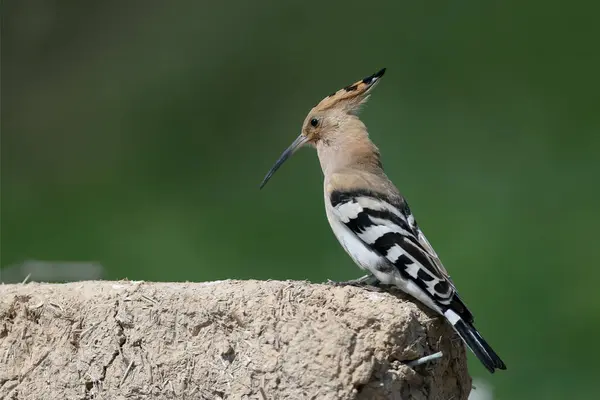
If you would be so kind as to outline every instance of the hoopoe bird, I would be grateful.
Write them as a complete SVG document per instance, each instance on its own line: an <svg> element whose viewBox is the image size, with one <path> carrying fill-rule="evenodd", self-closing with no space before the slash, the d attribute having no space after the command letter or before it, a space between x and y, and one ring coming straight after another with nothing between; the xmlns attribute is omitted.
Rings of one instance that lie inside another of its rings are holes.
<svg viewBox="0 0 600 400"><path fill-rule="evenodd" d="M346 87L326 97L311 110L304 121L301 133L283 153L265 177L260 186L262 188L283 163L302 146L310 145L316 148L324 177L324 188L326 215L336 237L344 249L359 267L369 272L365 277L342 284L380 283L388 285L394 285L444 317L485 367L492 373L497 369L507 369L504 363L475 328L473 315L459 296L454 285L441 261L419 227L406 201L384 172L378 148L371 142L365 124L358 118L358 112L384 74L384 69Z"/></svg>

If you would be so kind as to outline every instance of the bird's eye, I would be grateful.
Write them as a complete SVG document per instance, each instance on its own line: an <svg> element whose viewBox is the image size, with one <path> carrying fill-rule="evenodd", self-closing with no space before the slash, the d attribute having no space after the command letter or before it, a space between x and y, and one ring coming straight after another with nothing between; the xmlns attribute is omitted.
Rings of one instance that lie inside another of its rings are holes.
<svg viewBox="0 0 600 400"><path fill-rule="evenodd" d="M319 121L318 119L314 118L312 118L310 122L311 126L316 127L318 125Z"/></svg>

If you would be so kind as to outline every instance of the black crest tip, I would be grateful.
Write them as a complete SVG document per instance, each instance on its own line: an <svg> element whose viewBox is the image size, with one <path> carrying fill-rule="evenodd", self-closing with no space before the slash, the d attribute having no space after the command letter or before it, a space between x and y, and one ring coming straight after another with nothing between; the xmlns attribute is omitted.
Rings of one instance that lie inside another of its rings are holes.
<svg viewBox="0 0 600 400"><path fill-rule="evenodd" d="M371 84L372 83L384 75L386 68L384 68L372 75L363 79L363 83L367 84Z"/></svg>

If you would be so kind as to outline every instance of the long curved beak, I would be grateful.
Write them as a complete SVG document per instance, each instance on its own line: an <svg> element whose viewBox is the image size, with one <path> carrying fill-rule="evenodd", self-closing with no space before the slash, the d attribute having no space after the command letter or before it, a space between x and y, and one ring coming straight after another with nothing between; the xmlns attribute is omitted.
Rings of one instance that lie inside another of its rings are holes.
<svg viewBox="0 0 600 400"><path fill-rule="evenodd" d="M294 141L283 153L266 175L261 184L259 189L262 189L273 175L286 160L308 141L307 137L301 134Z"/></svg>

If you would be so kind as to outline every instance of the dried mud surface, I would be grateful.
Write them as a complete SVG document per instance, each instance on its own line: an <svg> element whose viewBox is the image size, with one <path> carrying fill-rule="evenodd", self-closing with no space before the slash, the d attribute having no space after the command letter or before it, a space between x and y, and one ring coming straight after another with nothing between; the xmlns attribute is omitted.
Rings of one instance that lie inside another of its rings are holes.
<svg viewBox="0 0 600 400"><path fill-rule="evenodd" d="M375 399L466 399L471 389L464 348L449 326L435 316L398 294L371 292L355 287L337 287L294 281L256 281L250 280L197 283L169 283L92 281L63 284L0 285L0 399L115 399ZM402 363L438 351L445 352L441 359L413 368Z"/></svg>

